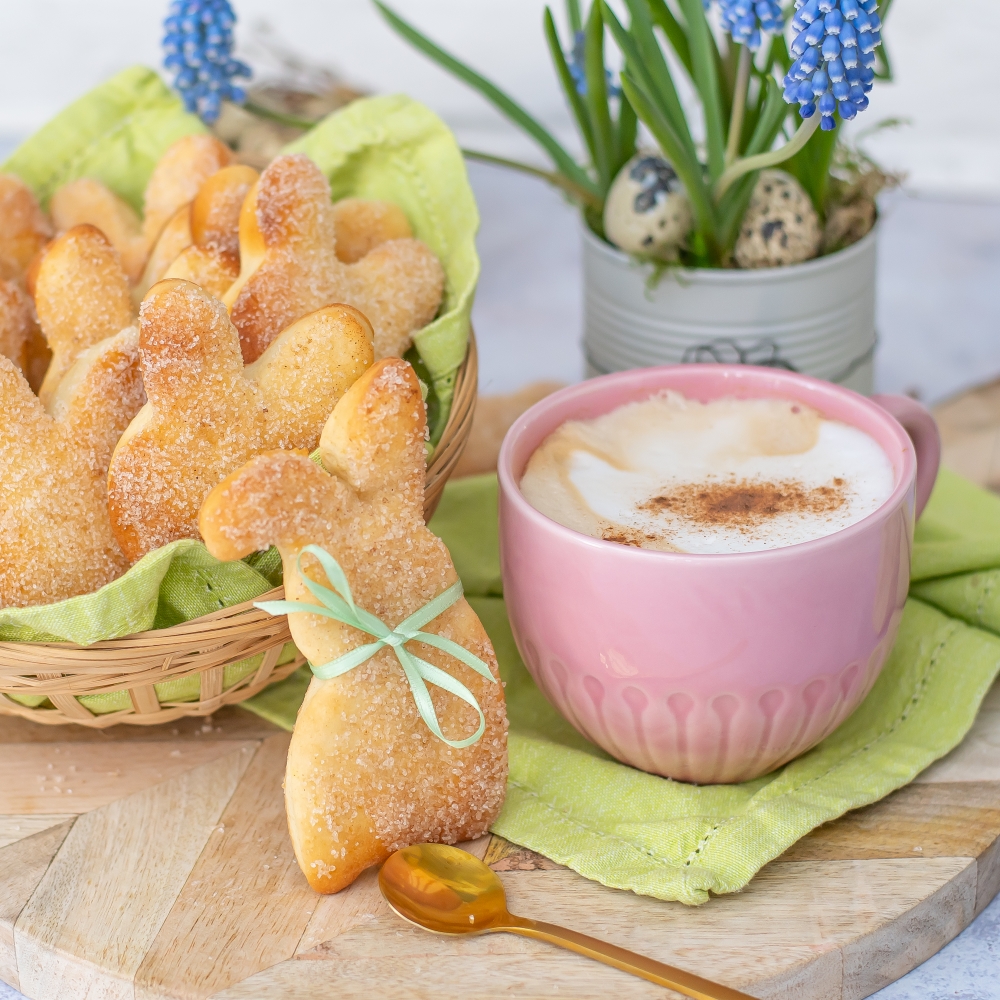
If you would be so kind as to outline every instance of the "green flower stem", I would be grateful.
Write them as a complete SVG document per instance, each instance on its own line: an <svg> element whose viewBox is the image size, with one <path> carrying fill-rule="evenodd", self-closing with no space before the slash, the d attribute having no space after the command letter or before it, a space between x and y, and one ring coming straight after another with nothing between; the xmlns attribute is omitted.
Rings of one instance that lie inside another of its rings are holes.
<svg viewBox="0 0 1000 1000"><path fill-rule="evenodd" d="M316 125L317 121L303 118L282 112L273 110L248 99L241 105L245 110L259 117L273 121L287 126L309 131Z"/></svg>
<svg viewBox="0 0 1000 1000"><path fill-rule="evenodd" d="M734 96L725 159L726 168L731 167L738 155L748 92L753 56L748 46L741 46L734 91Z"/></svg>
<svg viewBox="0 0 1000 1000"><path fill-rule="evenodd" d="M557 172L549 171L521 162L462 147L461 152L465 158L472 160L519 171L543 180L562 190L575 200L599 210L603 208L603 201L591 191L581 187L572 180Z"/></svg>
<svg viewBox="0 0 1000 1000"><path fill-rule="evenodd" d="M546 151L562 175L570 178L579 186L598 194L597 186L587 173L543 126L520 105L488 80L428 39L379 0L374 0L375 6L393 29L416 48L428 56L440 66L474 88L503 114L527 133Z"/></svg>
<svg viewBox="0 0 1000 1000"><path fill-rule="evenodd" d="M817 111L812 117L804 121L790 141L777 150L738 160L720 176L713 187L713 197L717 203L732 184L746 173L778 165L790 158L803 148L819 126L821 117Z"/></svg>

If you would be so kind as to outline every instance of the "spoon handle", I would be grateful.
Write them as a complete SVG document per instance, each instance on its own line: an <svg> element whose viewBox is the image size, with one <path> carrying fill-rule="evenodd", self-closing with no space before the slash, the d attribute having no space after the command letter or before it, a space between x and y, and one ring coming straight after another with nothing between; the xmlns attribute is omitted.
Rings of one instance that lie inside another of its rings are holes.
<svg viewBox="0 0 1000 1000"><path fill-rule="evenodd" d="M614 945L557 925L511 915L511 922L491 929L505 931L548 942L575 952L681 993L696 1000L755 1000L747 994Z"/></svg>

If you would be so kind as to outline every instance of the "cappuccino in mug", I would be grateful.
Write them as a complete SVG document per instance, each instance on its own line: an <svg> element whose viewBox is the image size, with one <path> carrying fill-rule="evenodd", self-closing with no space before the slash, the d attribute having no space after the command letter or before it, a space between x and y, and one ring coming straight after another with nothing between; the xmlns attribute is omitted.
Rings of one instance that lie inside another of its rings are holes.
<svg viewBox="0 0 1000 1000"><path fill-rule="evenodd" d="M868 516L887 500L894 488L894 468L878 443L861 429L827 418L800 402L780 399L719 399L704 404L668 390L641 402L627 404L593 420L568 421L551 434L531 456L520 483L522 494L535 509L563 525L593 537L644 548L691 553L739 553L793 545L832 534Z"/></svg>

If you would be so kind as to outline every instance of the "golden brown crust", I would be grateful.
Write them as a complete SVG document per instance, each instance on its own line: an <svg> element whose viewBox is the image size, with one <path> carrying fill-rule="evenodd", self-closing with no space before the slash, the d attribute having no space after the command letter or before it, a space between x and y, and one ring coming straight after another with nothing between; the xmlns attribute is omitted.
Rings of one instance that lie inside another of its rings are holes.
<svg viewBox="0 0 1000 1000"><path fill-rule="evenodd" d="M81 178L60 187L53 195L50 204L50 210L57 232L63 233L79 225L88 224L100 230L118 252L124 270L130 282L135 283L140 278L145 264L148 248L141 232L141 220L131 207L99 181L89 178Z"/></svg>
<svg viewBox="0 0 1000 1000"><path fill-rule="evenodd" d="M186 204L179 208L162 228L159 235L148 256L143 274L135 290L135 298L140 301L154 284L163 278L176 258L193 244L190 225L190 206Z"/></svg>
<svg viewBox="0 0 1000 1000"><path fill-rule="evenodd" d="M43 404L48 406L59 383L82 352L134 323L135 316L128 283L117 252L105 236L91 224L75 227L52 242L40 262L35 282L35 303L39 324L52 353L52 359L39 392Z"/></svg>
<svg viewBox="0 0 1000 1000"><path fill-rule="evenodd" d="M377 246L394 239L412 238L413 234L404 212L394 203L375 199L345 198L333 204L333 217L336 236L336 255L343 263L356 263Z"/></svg>
<svg viewBox="0 0 1000 1000"><path fill-rule="evenodd" d="M281 335L260 363L245 372L236 332L222 304L192 282L170 279L156 284L143 302L140 312L142 373L149 402L119 441L111 461L108 480L109 509L113 527L123 551L133 561L155 548L179 538L197 537L197 513L207 493L223 478L254 455L279 445L314 449L324 422L345 389L373 362L369 326L354 310L335 306L306 318Z"/></svg>
<svg viewBox="0 0 1000 1000"><path fill-rule="evenodd" d="M33 257L52 236L52 227L29 187L17 177L11 174L0 174L0 279L21 278Z"/></svg>
<svg viewBox="0 0 1000 1000"><path fill-rule="evenodd" d="M138 330L130 327L84 352L67 374L53 396L54 417L48 414L25 380L9 361L0 357L0 467L6 471L0 479L0 607L41 605L98 589L124 572L129 564L113 537L107 510L106 471L115 441L145 400L138 365Z"/></svg>
<svg viewBox="0 0 1000 1000"><path fill-rule="evenodd" d="M221 298L239 274L239 257L233 254L192 245L180 253L163 275L164 279L183 279L199 285L216 298Z"/></svg>
<svg viewBox="0 0 1000 1000"><path fill-rule="evenodd" d="M241 210L247 195L258 179L259 173L249 166L237 164L220 169L203 183L191 205L191 231L193 243L198 246L239 256L239 222Z"/></svg>
<svg viewBox="0 0 1000 1000"><path fill-rule="evenodd" d="M363 870L403 845L425 841L453 843L481 836L497 816L505 791L507 723L502 689L435 648L413 642L411 651L456 677L474 693L486 717L485 735L469 748L453 749L432 735L419 715L396 656L387 649L345 675L331 680L313 679L298 717L289 752L285 788L290 833L299 864L316 892L339 892ZM301 454L274 452L257 457L214 489L202 509L200 524L208 549L220 558L238 558L274 543L282 554L287 599L316 603L300 577L295 560L307 543L322 545L343 567L357 604L393 627L457 581L455 570L444 544L425 527L422 515L426 418L416 374L406 362L388 358L373 365L340 400L324 429L321 446L326 473ZM313 664L322 664L372 638L338 622L308 614L291 614L288 621L296 644ZM424 628L452 639L484 660L498 677L495 655L481 623L463 598ZM444 735L456 740L474 731L479 719L468 705L432 686L432 697ZM313 580L328 583L317 561L307 554L303 567Z"/></svg>
<svg viewBox="0 0 1000 1000"><path fill-rule="evenodd" d="M216 172L232 163L234 155L230 149L213 136L202 134L185 136L178 140L161 156L147 184L144 199L144 215L142 232L148 248L157 242L164 227L178 210L192 202L205 182Z"/></svg>
<svg viewBox="0 0 1000 1000"><path fill-rule="evenodd" d="M37 328L33 305L27 293L15 282L0 280L0 354L10 359L19 370L27 376L29 369L29 352L34 332Z"/></svg>
<svg viewBox="0 0 1000 1000"><path fill-rule="evenodd" d="M239 332L245 360L253 361L265 350L280 330L306 313L333 302L345 302L361 310L374 326L376 357L400 355L410 345L413 333L429 323L437 313L443 292L444 275L439 261L425 244L415 239L397 239L381 245L355 264L345 264L337 258L334 210L327 180L307 156L280 156L266 169L245 204L240 223L241 276L224 298Z"/></svg>

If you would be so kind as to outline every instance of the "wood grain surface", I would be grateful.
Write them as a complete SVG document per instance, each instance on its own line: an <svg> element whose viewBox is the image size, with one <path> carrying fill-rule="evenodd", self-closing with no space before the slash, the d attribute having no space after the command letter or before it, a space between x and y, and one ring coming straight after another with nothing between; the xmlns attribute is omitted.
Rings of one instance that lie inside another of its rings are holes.
<svg viewBox="0 0 1000 1000"><path fill-rule="evenodd" d="M397 919L380 896L374 869L337 896L314 896L295 864L285 826L281 785L288 735L241 709L225 708L209 720L188 719L160 727L97 730L42 726L11 717L0 718L0 977L34 1000L137 1000L390 998L543 998L670 997L672 993L551 946L504 934L459 939L429 935ZM742 893L717 898L691 909L599 886L525 849L488 837L466 846L498 871L513 911L560 923L684 967L762 998L852 1000L868 996L924 961L967 926L1000 890L1000 691L999 686L989 694L972 731L961 746L893 796L814 831L765 868ZM984 485L1000 485L1000 383L970 394L939 409L947 463Z"/></svg>
<svg viewBox="0 0 1000 1000"><path fill-rule="evenodd" d="M370 998L375 988L385 998L546 997L669 996L662 990L541 943L501 934L459 939L432 936L401 922L381 899L374 868L338 896L313 895L296 865L286 833L281 786L288 735L236 707L195 725L93 732L39 727L6 717L0 724L0 977L34 1000L205 998ZM813 832L762 871L746 890L693 909L599 886L523 848L489 837L467 846L500 873L512 911L542 917L676 964L761 997L843 1000L865 997L909 971L965 928L1000 889L1000 686L992 691L968 740L906 789Z"/></svg>

